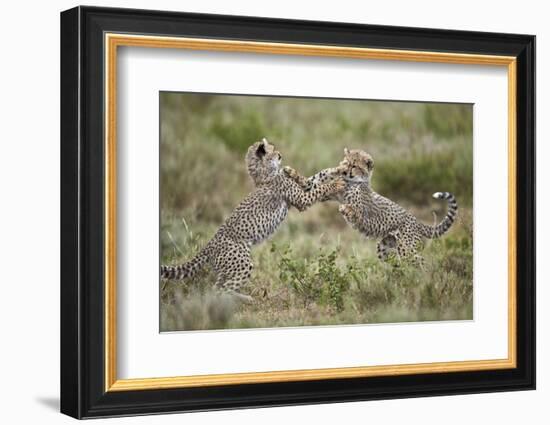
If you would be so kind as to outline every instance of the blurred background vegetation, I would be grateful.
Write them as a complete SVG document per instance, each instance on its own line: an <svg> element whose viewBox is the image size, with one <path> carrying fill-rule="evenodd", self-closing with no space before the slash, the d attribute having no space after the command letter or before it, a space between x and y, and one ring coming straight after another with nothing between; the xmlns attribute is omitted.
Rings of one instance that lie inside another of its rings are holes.
<svg viewBox="0 0 550 425"><path fill-rule="evenodd" d="M163 92L160 96L161 258L162 264L174 264L191 259L211 237L234 208L253 188L244 164L244 155L249 145L265 136L282 152L284 165L290 165L307 176L341 161L344 147L365 149L374 157L373 189L410 209L420 219L427 223L442 220L447 206L430 198L435 191L451 191L460 203L458 221L442 239L428 242L423 254L427 265L422 270L409 266L395 267L376 260L375 241L368 240L345 224L334 202L317 204L302 214L293 209L274 237L252 249L254 268L251 283L241 291L254 296L254 303L242 305L212 292L213 274L206 271L182 285L169 281L161 295L161 331L201 329L238 328L441 320L472 319L472 194L473 186L472 105L398 102L217 95Z"/></svg>

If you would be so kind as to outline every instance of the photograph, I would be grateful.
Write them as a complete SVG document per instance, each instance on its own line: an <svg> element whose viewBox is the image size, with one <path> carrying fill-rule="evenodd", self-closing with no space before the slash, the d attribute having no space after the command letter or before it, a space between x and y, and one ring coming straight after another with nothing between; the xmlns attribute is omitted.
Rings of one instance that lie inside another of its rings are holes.
<svg viewBox="0 0 550 425"><path fill-rule="evenodd" d="M473 104L273 96L160 91L159 95L160 191L160 265L159 290L160 332L312 326L356 325L430 321L473 320Z"/></svg>

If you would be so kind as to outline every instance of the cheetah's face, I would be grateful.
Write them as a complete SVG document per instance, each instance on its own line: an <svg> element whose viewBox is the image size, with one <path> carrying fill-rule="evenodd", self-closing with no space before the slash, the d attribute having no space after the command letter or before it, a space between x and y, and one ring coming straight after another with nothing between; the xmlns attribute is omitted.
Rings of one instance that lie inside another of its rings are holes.
<svg viewBox="0 0 550 425"><path fill-rule="evenodd" d="M266 169L271 169L274 171L278 171L280 168L282 157L279 151L276 150L274 145L269 143L267 139L263 138L258 144L256 151L256 155L263 164Z"/></svg>
<svg viewBox="0 0 550 425"><path fill-rule="evenodd" d="M337 175L341 176L347 181L356 183L367 182L371 178L374 166L374 162L370 154L362 150L348 150L347 147L344 151L344 158L336 168Z"/></svg>
<svg viewBox="0 0 550 425"><path fill-rule="evenodd" d="M281 170L281 165L282 157L280 153L273 144L269 143L267 139L263 138L262 140L255 143L249 147L246 159L248 171L252 178L258 183L270 177L277 175Z"/></svg>

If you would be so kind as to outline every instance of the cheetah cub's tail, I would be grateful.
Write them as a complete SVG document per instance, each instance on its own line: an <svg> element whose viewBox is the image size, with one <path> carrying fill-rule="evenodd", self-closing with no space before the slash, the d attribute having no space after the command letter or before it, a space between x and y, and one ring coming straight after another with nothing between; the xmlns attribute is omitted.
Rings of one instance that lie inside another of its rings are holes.
<svg viewBox="0 0 550 425"><path fill-rule="evenodd" d="M198 253L194 258L187 262L179 265L173 266L161 265L160 270L161 278L166 279L176 280L180 280L192 277L203 268L208 258L207 254L204 250Z"/></svg>
<svg viewBox="0 0 550 425"><path fill-rule="evenodd" d="M440 199L447 200L448 204L448 208L447 213L444 219L438 224L434 226L422 225L423 236L427 238L432 238L432 239L441 237L445 233L447 232L456 219L458 208L457 202L455 198L451 193L447 192L437 192L432 195L434 199Z"/></svg>

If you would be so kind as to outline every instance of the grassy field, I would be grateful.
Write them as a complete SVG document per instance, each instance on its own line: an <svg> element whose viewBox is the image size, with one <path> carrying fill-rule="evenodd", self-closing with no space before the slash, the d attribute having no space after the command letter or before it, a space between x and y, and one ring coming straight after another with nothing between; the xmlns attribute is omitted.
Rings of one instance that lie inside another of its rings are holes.
<svg viewBox="0 0 550 425"><path fill-rule="evenodd" d="M163 264L174 264L190 259L212 236L223 221L252 187L244 165L244 155L248 146L262 137L267 137L282 152L284 165L290 165L307 175L341 161L344 147L365 149L373 156L375 163L373 186L376 191L402 204L427 224L441 220L445 213L446 203L433 200L430 195L437 191L451 191L459 202L459 219L442 239L427 242L423 255L426 261L425 269L402 265L398 267L378 262L375 253L375 241L367 239L346 225L335 202L317 204L302 214L292 208L286 221L271 239L253 248L254 269L251 283L241 291L254 297L253 304L241 304L211 291L215 276L207 270L183 284L168 282L160 294L162 331L206 329L241 328L472 319L472 247L472 107L467 105L228 96L161 93L161 260Z"/></svg>

